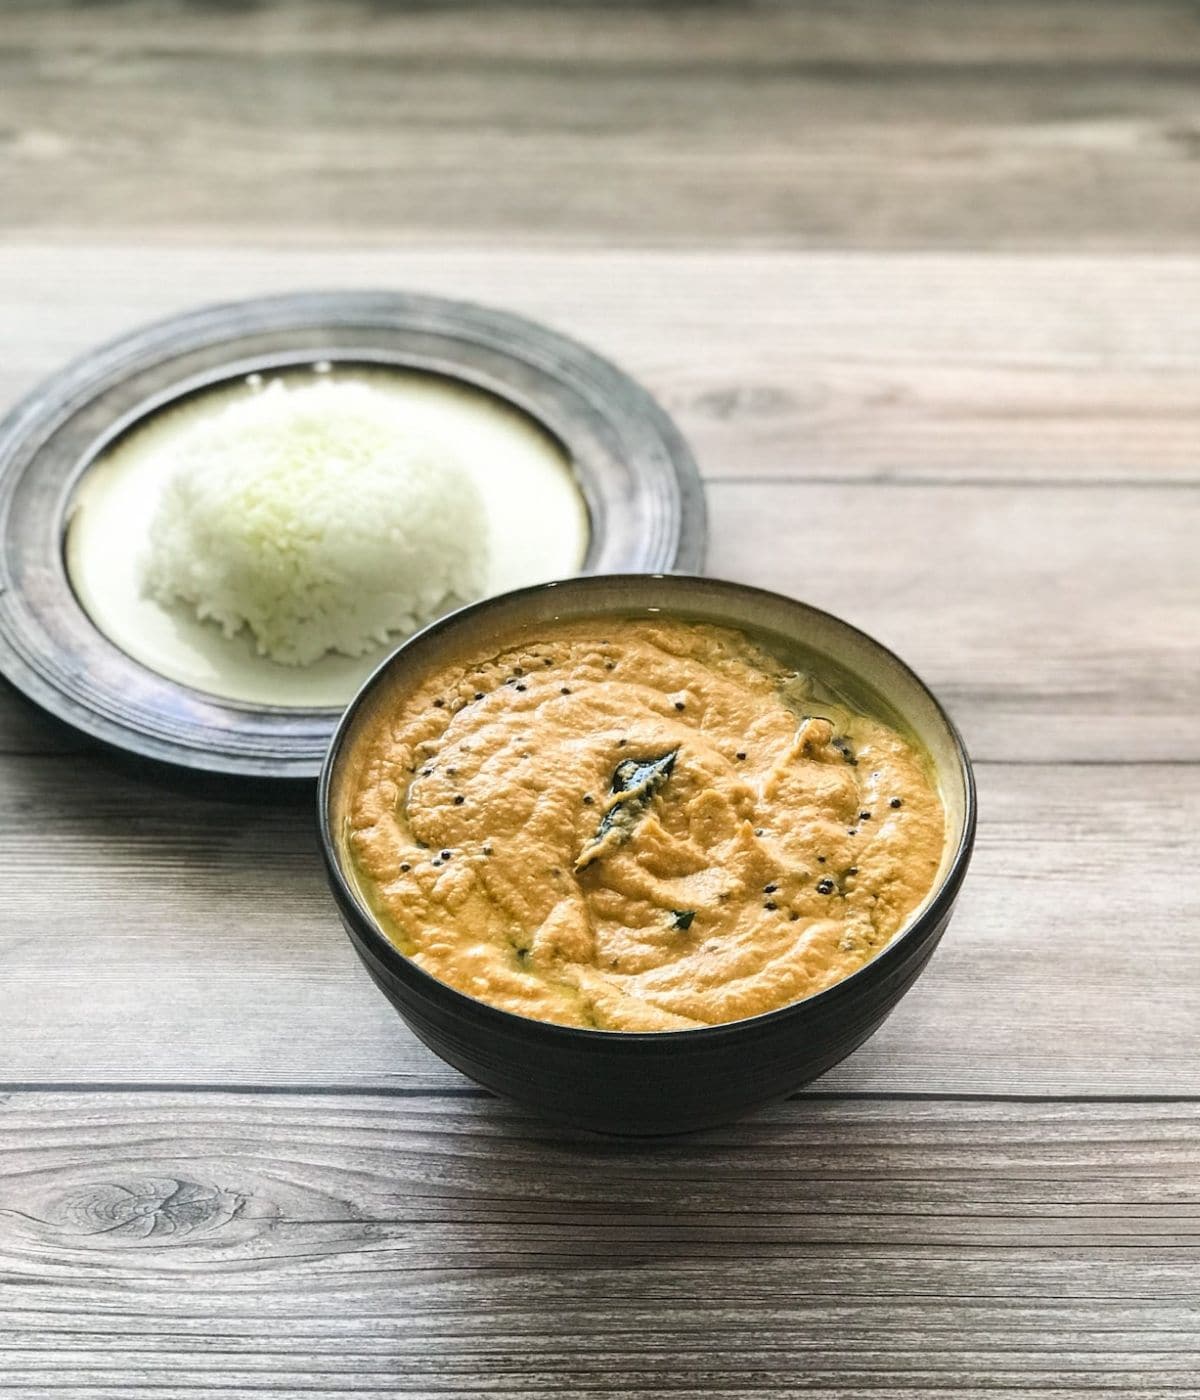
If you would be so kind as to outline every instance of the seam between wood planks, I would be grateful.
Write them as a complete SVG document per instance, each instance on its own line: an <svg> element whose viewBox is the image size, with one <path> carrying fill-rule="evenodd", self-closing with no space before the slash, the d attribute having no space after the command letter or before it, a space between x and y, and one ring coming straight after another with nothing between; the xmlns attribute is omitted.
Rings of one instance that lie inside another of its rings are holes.
<svg viewBox="0 0 1200 1400"><path fill-rule="evenodd" d="M16 1094L73 1095L121 1094L134 1095L219 1095L316 1097L498 1099L491 1091L470 1084L443 1087L336 1084L210 1082L67 1081L0 1081L0 1095ZM990 1103L1098 1106L1133 1105L1158 1106L1200 1104L1200 1093L1057 1094L951 1091L823 1090L799 1090L782 1101L913 1103Z"/></svg>
<svg viewBox="0 0 1200 1400"><path fill-rule="evenodd" d="M704 485L737 486L841 486L861 488L982 488L1019 490L1032 489L1088 490L1139 489L1189 490L1200 488L1200 478L1135 477L1131 476L1078 478L1049 476L1030 478L995 476L970 476L948 474L943 476L819 474L815 473L770 475L718 474L701 474Z"/></svg>

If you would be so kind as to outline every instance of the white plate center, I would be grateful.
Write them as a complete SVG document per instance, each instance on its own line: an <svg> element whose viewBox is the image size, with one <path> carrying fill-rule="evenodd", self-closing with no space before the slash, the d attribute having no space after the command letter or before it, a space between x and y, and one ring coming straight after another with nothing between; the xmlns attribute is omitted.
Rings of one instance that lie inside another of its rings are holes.
<svg viewBox="0 0 1200 1400"><path fill-rule="evenodd" d="M474 479L486 506L491 537L490 564L485 596L578 573L590 540L586 508L566 455L558 441L521 410L477 387L416 369L336 365L263 372L213 386L154 412L120 437L87 471L74 497L66 541L67 566L74 590L93 622L113 643L149 669L194 689L249 705L306 708L343 708L369 673L403 637L357 658L330 653L307 667L284 666L258 654L246 629L229 639L214 622L201 622L186 605L166 607L141 592L141 566L150 527L181 441L190 428L236 399L259 392L274 377L300 384L317 376L366 384L401 403L415 433L445 444Z"/></svg>

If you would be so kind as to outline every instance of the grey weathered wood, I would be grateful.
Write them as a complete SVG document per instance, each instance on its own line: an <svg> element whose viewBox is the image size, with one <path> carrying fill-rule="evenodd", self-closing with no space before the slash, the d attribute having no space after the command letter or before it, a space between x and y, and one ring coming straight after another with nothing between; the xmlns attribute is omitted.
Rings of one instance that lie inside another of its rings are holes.
<svg viewBox="0 0 1200 1400"><path fill-rule="evenodd" d="M258 252L28 245L0 251L0 293L13 346L0 371L9 398L88 344L191 301L309 285L404 285L507 303L591 340L643 377L676 415L696 447L716 512L712 568L798 592L879 630L945 690L980 756L1166 758L1197 756L1195 637L1199 566L1193 545L1200 418L1200 262L1194 259L932 257L760 254ZM58 739L34 726L0 690L0 750L42 750ZM977 494L833 490L838 482L987 481ZM844 551L841 532L805 528L820 510L840 521L866 519L865 558ZM763 548L757 534L767 502L783 501L784 537ZM1096 492L1096 483L1170 484L1170 492ZM1043 483L1034 495L999 489L1024 479ZM1045 619L1062 598L1052 636ZM1081 489L1044 490L1049 480ZM777 480L773 496L756 483Z"/></svg>
<svg viewBox="0 0 1200 1400"><path fill-rule="evenodd" d="M530 5L478 8L267 3L232 24L225 4L68 5L31 0L6 6L0 64L0 183L22 191L0 214L8 228L75 236L96 230L237 234L401 237L694 243L710 238L791 246L1196 248L1200 193L1193 162L1200 128L1200 24L1187 2L1120 3L994 6L987 3L833 7L823 4Z"/></svg>
<svg viewBox="0 0 1200 1400"><path fill-rule="evenodd" d="M106 338L202 302L288 290L336 287L405 288L490 302L537 318L617 359L662 400L687 433L707 477L946 480L1200 481L1200 257L732 252L718 246L681 254L629 249L594 251L346 247L331 249L185 245L146 246L140 241L0 244L0 302L5 308L0 410L69 358Z"/></svg>
<svg viewBox="0 0 1200 1400"><path fill-rule="evenodd" d="M1092 488L949 485L929 486L721 481L708 486L710 525L709 571L793 594L857 623L903 655L947 702L978 760L1199 761L1200 742L1200 484L1155 492L1130 485ZM0 698L0 748L38 748L55 741L49 730L33 731L9 695Z"/></svg>
<svg viewBox="0 0 1200 1400"><path fill-rule="evenodd" d="M13 1083L282 1084L440 1088L465 1082L418 1045L359 968L325 889L309 812L222 804L121 778L95 762L9 758L0 767L0 1079ZM986 766L981 769L981 828L976 858L954 922L927 972L876 1038L816 1087L822 1091L1110 1095L1200 1094L1200 941L1200 873L1193 834L1200 825L1200 766Z"/></svg>
<svg viewBox="0 0 1200 1400"><path fill-rule="evenodd" d="M1137 487L931 487L724 483L710 487L710 571L788 592L852 620L903 655L947 703L975 757L1010 761L1063 759L1197 761L1200 750L1200 485L1160 492Z"/></svg>
<svg viewBox="0 0 1200 1400"><path fill-rule="evenodd" d="M13 1399L102 1394L244 1396L264 1387L278 1394L623 1396L890 1395L1194 1394L1200 1315L1193 1274L1200 1259L1200 1132L1193 1106L792 1102L737 1127L670 1144L629 1147L546 1130L489 1098L42 1094L9 1097L0 1147L0 1270L8 1277L0 1365Z"/></svg>
<svg viewBox="0 0 1200 1400"><path fill-rule="evenodd" d="M813 0L738 5L727 0L673 0L657 5L634 0L617 8L591 0L550 4L521 0L495 7L486 26L470 3L370 5L363 0L332 4L327 0L262 0L231 26L218 0L127 0L106 8L80 0L7 0L5 38L35 51L71 41L107 55L129 53L133 40L148 44L153 25L174 54L259 52L263 60L319 60L328 56L428 57L434 48L452 49L459 58L497 62L493 78L502 84L504 57L587 63L598 73L613 65L647 62L706 65L745 65L776 59L779 38L801 49L809 63L992 65L1001 63L1074 67L1123 63L1135 68L1182 63L1195 52L1195 14L1184 0L1142 0L1135 16L1118 0L1011 0L1003 6L928 0L915 9L902 0L875 0L871 7L822 6Z"/></svg>

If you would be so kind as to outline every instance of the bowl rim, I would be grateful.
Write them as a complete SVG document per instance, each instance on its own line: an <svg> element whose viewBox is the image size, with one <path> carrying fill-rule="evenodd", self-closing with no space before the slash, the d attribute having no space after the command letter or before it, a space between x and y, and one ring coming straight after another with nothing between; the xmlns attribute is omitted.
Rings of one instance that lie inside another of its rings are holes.
<svg viewBox="0 0 1200 1400"><path fill-rule="evenodd" d="M956 900L973 851L977 821L977 790L972 764L960 732L937 697L919 675L892 650L861 629L830 612L774 590L712 576L673 572L583 575L532 585L479 600L438 618L408 638L370 673L340 717L322 764L317 790L318 837L327 875L338 908L354 935L386 970L413 984L414 990L458 1013L473 1015L515 1034L542 1035L561 1044L591 1043L613 1048L713 1041L768 1027L821 1007L844 995L868 973L883 977L905 960L911 947L943 924ZM678 587L704 592L739 593L747 599L798 607L857 636L892 662L921 691L949 735L964 788L963 828L953 855L936 888L917 915L871 959L823 990L766 1012L712 1025L657 1031L623 1031L565 1025L509 1011L461 991L421 968L396 947L352 888L339 859L329 816L334 774L360 710L386 672L407 652L428 644L435 636L492 607L559 589L585 593L612 584Z"/></svg>

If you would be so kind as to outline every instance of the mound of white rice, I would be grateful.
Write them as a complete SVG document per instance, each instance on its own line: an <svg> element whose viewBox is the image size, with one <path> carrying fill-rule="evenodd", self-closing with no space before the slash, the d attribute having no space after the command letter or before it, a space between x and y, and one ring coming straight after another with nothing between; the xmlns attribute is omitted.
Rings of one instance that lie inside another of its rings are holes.
<svg viewBox="0 0 1200 1400"><path fill-rule="evenodd" d="M488 563L487 521L478 489L460 464L434 441L414 436L402 407L363 383L328 381L292 386L276 379L261 393L231 403L188 429L151 526L149 551L142 562L144 590L163 603L185 603L232 635L248 627L260 653L287 664L304 666L331 650L354 656L418 628L448 608L481 596Z"/></svg>

